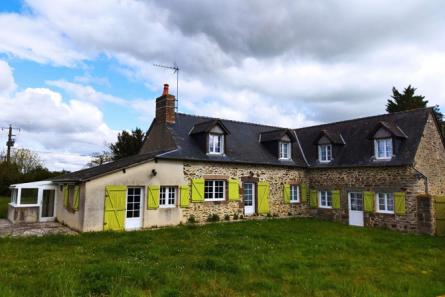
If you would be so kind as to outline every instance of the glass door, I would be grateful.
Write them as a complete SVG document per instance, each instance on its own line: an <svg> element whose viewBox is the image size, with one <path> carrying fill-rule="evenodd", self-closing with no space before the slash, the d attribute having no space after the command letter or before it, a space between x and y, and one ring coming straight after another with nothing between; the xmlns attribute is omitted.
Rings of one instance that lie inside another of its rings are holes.
<svg viewBox="0 0 445 297"><path fill-rule="evenodd" d="M42 196L41 213L41 218L52 218L54 217L55 195L55 190L51 189L44 189L43 192Z"/></svg>

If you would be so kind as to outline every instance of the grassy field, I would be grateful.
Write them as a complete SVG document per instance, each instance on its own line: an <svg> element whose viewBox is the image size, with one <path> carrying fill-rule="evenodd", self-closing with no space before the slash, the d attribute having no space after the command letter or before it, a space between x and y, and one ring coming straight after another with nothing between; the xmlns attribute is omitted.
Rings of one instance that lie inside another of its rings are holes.
<svg viewBox="0 0 445 297"><path fill-rule="evenodd" d="M384 230L354 228L335 223L304 219L249 221L230 224L214 224L203 226L186 226L137 232L84 234L77 236L54 236L39 238L0 239L0 296L404 296L437 296L445 293L445 238L410 235Z"/></svg>
<svg viewBox="0 0 445 297"><path fill-rule="evenodd" d="M8 206L9 201L10 203L10 197L8 197L0 196L0 218L6 218L7 216Z"/></svg>

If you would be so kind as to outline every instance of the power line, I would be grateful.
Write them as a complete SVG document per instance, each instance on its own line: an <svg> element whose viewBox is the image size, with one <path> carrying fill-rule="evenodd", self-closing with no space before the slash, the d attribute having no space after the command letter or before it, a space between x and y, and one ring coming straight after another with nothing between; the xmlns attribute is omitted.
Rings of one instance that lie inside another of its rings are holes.
<svg viewBox="0 0 445 297"><path fill-rule="evenodd" d="M8 139L6 143L7 147L7 149L6 162L9 163L10 161L11 153L11 149L14 145L15 143L15 139L12 138L17 135L12 134L13 130L18 130L20 133L20 128L12 127L11 123L8 128L2 127L1 129L2 131L7 129L8 131Z"/></svg>

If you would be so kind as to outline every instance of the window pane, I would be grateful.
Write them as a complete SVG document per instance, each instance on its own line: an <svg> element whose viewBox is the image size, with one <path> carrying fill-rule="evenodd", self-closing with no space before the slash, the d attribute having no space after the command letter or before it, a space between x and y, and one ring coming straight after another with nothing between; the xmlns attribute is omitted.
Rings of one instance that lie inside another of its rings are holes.
<svg viewBox="0 0 445 297"><path fill-rule="evenodd" d="M166 203L166 189L165 187L161 187L160 192L160 205L165 205Z"/></svg>
<svg viewBox="0 0 445 297"><path fill-rule="evenodd" d="M33 188L29 189L22 189L21 192L21 199L20 203L23 204L37 204L38 200L38 189L36 188Z"/></svg>
<svg viewBox="0 0 445 297"><path fill-rule="evenodd" d="M204 198L207 199L213 199L213 181L207 181L207 180L205 181L205 185Z"/></svg>
<svg viewBox="0 0 445 297"><path fill-rule="evenodd" d="M392 140L390 139L386 139L385 143L386 147L386 157L391 157L392 155Z"/></svg>
<svg viewBox="0 0 445 297"><path fill-rule="evenodd" d="M394 211L394 203L393 194L388 194L387 203L387 210L390 211Z"/></svg>

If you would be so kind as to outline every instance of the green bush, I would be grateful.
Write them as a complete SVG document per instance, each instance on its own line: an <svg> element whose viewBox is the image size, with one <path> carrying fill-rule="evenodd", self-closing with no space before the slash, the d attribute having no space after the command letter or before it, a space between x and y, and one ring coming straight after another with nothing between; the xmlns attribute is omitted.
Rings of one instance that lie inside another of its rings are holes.
<svg viewBox="0 0 445 297"><path fill-rule="evenodd" d="M207 222L218 222L220 219L218 214L209 214L208 219L207 217Z"/></svg>
<svg viewBox="0 0 445 297"><path fill-rule="evenodd" d="M193 214L189 216L187 221L189 224L193 224L197 222L197 221L194 215Z"/></svg>
<svg viewBox="0 0 445 297"><path fill-rule="evenodd" d="M233 218L233 220L238 220L238 217L239 219L238 213L234 213Z"/></svg>
<svg viewBox="0 0 445 297"><path fill-rule="evenodd" d="M227 213L226 215L225 213L224 220L229 221L230 221L230 217Z"/></svg>

